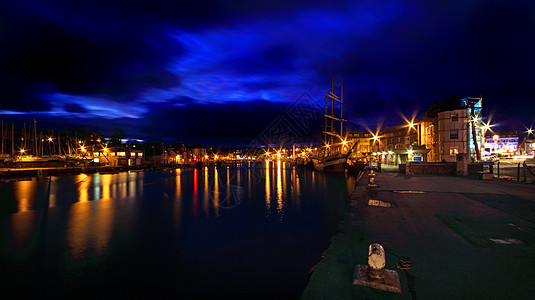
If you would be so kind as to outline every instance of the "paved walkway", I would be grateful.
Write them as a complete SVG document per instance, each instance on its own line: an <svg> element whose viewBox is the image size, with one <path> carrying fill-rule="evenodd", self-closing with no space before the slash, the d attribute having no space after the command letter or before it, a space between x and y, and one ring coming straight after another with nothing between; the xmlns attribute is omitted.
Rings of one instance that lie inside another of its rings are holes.
<svg viewBox="0 0 535 300"><path fill-rule="evenodd" d="M340 223L338 232L311 277L308 285L302 295L303 299L417 299L533 299L535 295L535 206L535 185L504 181L496 179L486 181L463 177L428 175L411 175L383 172L376 175L377 188L366 187L367 176L363 177L358 187L354 190L344 218ZM366 265L368 245L373 242L379 242L386 249L387 269L397 270L400 278L402 294L390 293L352 284L353 271L356 264ZM411 261L410 268L404 271L396 266L401 258ZM378 203L389 207L372 206L367 203Z"/></svg>

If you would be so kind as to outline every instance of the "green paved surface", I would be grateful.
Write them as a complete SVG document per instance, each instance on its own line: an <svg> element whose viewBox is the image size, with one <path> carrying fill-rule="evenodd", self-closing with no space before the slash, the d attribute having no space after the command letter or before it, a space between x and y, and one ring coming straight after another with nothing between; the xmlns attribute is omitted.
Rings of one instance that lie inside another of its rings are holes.
<svg viewBox="0 0 535 300"><path fill-rule="evenodd" d="M406 175L394 173L379 173L376 178L377 188L365 187L366 175L353 192L351 201L330 247L325 253L312 274L308 285L302 295L303 299L506 299L535 299L535 185L495 180L486 181L460 177L424 175ZM403 294L397 294L375 290L368 287L351 285L355 264L366 264L368 245L376 241L385 247L387 262L386 268L398 270ZM400 257L412 261L411 269L403 270L396 268ZM369 199L391 203L392 207L380 207L367 205Z"/></svg>

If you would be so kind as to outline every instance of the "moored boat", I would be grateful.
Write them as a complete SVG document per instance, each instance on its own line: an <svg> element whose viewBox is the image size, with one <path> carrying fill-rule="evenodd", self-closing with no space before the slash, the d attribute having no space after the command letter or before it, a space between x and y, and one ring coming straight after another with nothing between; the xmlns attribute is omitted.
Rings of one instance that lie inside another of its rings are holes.
<svg viewBox="0 0 535 300"><path fill-rule="evenodd" d="M343 135L343 122L346 122L343 118L343 82L341 85L341 92L339 97L334 92L334 77L331 83L331 89L326 96L324 118L325 118L324 129L324 138L323 155L312 159L312 162L315 170L320 171L342 173L346 172L348 158L354 146L350 148Z"/></svg>

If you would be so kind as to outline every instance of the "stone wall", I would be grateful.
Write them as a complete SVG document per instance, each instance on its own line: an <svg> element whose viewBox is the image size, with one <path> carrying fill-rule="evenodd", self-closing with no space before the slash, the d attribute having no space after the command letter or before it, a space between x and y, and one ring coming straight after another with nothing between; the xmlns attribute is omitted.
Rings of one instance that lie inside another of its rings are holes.
<svg viewBox="0 0 535 300"><path fill-rule="evenodd" d="M446 162L410 162L409 172L412 174L456 174L456 163ZM469 174L475 174L483 171L483 167L484 163L469 163L468 168ZM399 173L407 173L407 164L399 164Z"/></svg>

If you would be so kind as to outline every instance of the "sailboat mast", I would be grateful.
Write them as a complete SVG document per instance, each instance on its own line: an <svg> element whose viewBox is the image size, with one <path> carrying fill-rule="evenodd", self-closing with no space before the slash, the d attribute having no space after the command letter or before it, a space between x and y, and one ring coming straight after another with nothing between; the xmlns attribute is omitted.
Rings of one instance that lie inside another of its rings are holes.
<svg viewBox="0 0 535 300"><path fill-rule="evenodd" d="M341 92L340 109L340 136L344 137L343 136L343 81L341 84Z"/></svg>
<svg viewBox="0 0 535 300"><path fill-rule="evenodd" d="M36 156L39 156L38 151L37 143L36 126L36 119L34 117L34 145L33 149L34 147L34 152Z"/></svg>
<svg viewBox="0 0 535 300"><path fill-rule="evenodd" d="M14 124L12 121L12 126L11 143L11 156L14 157L15 149L14 144L15 146L14 135Z"/></svg>

